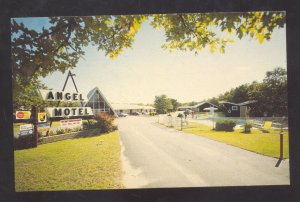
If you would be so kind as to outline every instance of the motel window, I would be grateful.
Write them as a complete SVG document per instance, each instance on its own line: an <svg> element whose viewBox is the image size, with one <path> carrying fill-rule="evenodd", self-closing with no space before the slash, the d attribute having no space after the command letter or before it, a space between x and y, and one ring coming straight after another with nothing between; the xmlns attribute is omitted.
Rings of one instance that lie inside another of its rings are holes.
<svg viewBox="0 0 300 202"><path fill-rule="evenodd" d="M232 110L238 110L238 106L232 106Z"/></svg>
<svg viewBox="0 0 300 202"><path fill-rule="evenodd" d="M104 102L99 102L100 106L101 109L105 107L105 106Z"/></svg>

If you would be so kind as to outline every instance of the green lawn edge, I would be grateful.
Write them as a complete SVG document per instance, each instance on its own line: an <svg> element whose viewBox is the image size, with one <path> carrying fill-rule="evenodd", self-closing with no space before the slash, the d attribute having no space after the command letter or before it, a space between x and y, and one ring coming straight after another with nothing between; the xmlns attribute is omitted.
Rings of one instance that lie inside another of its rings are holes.
<svg viewBox="0 0 300 202"><path fill-rule="evenodd" d="M280 130L269 129L269 133L264 133L260 130L256 129L251 129L251 133L247 134L243 133L243 129L236 129L232 132L228 132L218 131L212 130L212 127L199 123L190 123L184 126L182 131L188 133L201 136L207 138L246 150L257 153L263 155L275 158L279 158L280 154ZM288 131L283 131L283 158L288 160L289 156L289 144ZM180 130L177 126L175 129Z"/></svg>
<svg viewBox="0 0 300 202"><path fill-rule="evenodd" d="M118 131L91 137L77 138L41 145L36 148L15 151L15 188L17 192L34 191L46 191L69 190L88 190L111 189L117 189L124 188L122 181L122 173L120 156L121 148Z"/></svg>

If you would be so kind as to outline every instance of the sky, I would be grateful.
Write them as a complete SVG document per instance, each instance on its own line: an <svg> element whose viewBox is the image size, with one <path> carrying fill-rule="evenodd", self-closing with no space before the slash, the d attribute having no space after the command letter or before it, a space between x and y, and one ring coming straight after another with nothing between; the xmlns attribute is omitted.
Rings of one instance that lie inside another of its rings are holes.
<svg viewBox="0 0 300 202"><path fill-rule="evenodd" d="M246 37L240 40L232 36L235 42L227 46L225 50L225 54L217 53L212 54L208 47L204 49L196 55L192 52L176 51L170 52L161 48L165 40L164 31L153 29L146 21L137 34L135 40L131 49L126 49L117 59L112 59L105 55L103 51L97 51L97 47L88 46L85 51L84 59L80 59L79 63L71 71L76 74L75 79L79 91L85 94L93 88L97 86L111 103L138 103L151 104L154 102L155 96L164 94L181 102L201 101L209 98L216 97L237 86L255 81L262 81L267 71L270 71L276 67L281 67L286 68L286 35L285 28L275 29L270 40L260 44L256 40ZM44 78L40 78L48 87L58 91L62 90L67 73L56 72ZM42 26L47 26L47 20L44 18L17 19L30 27L41 30ZM68 82L66 91L76 92L71 82Z"/></svg>

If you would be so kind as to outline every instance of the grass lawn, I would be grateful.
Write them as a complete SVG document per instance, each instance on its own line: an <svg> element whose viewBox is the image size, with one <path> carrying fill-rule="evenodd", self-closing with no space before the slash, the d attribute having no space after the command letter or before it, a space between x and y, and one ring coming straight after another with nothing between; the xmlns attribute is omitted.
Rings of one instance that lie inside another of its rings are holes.
<svg viewBox="0 0 300 202"><path fill-rule="evenodd" d="M269 133L264 133L257 129L251 129L251 133L247 134L243 133L243 129L237 129L233 132L228 132L216 131L212 130L212 127L203 124L197 123L189 123L189 126L183 129L184 132L190 133L202 136L211 139L218 141L244 149L268 156L278 158L280 153L280 136L278 130L269 130ZM285 130L283 137L283 158L289 158L288 132Z"/></svg>
<svg viewBox="0 0 300 202"><path fill-rule="evenodd" d="M120 157L120 150L119 135L118 130L114 132L97 136L73 139L41 145L36 148L15 151L15 175L16 191L33 191L56 190L81 190L104 189L115 189L123 188L122 181L122 175Z"/></svg>

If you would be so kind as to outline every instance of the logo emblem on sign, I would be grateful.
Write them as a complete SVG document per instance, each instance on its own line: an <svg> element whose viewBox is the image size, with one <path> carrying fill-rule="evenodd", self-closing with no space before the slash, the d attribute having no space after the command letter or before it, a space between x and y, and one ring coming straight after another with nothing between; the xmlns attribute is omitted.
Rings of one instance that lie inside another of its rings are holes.
<svg viewBox="0 0 300 202"><path fill-rule="evenodd" d="M16 111L16 119L30 119L31 113L30 111Z"/></svg>
<svg viewBox="0 0 300 202"><path fill-rule="evenodd" d="M39 123L46 122L47 121L46 114L45 112L40 112L42 113L38 113L38 121Z"/></svg>

